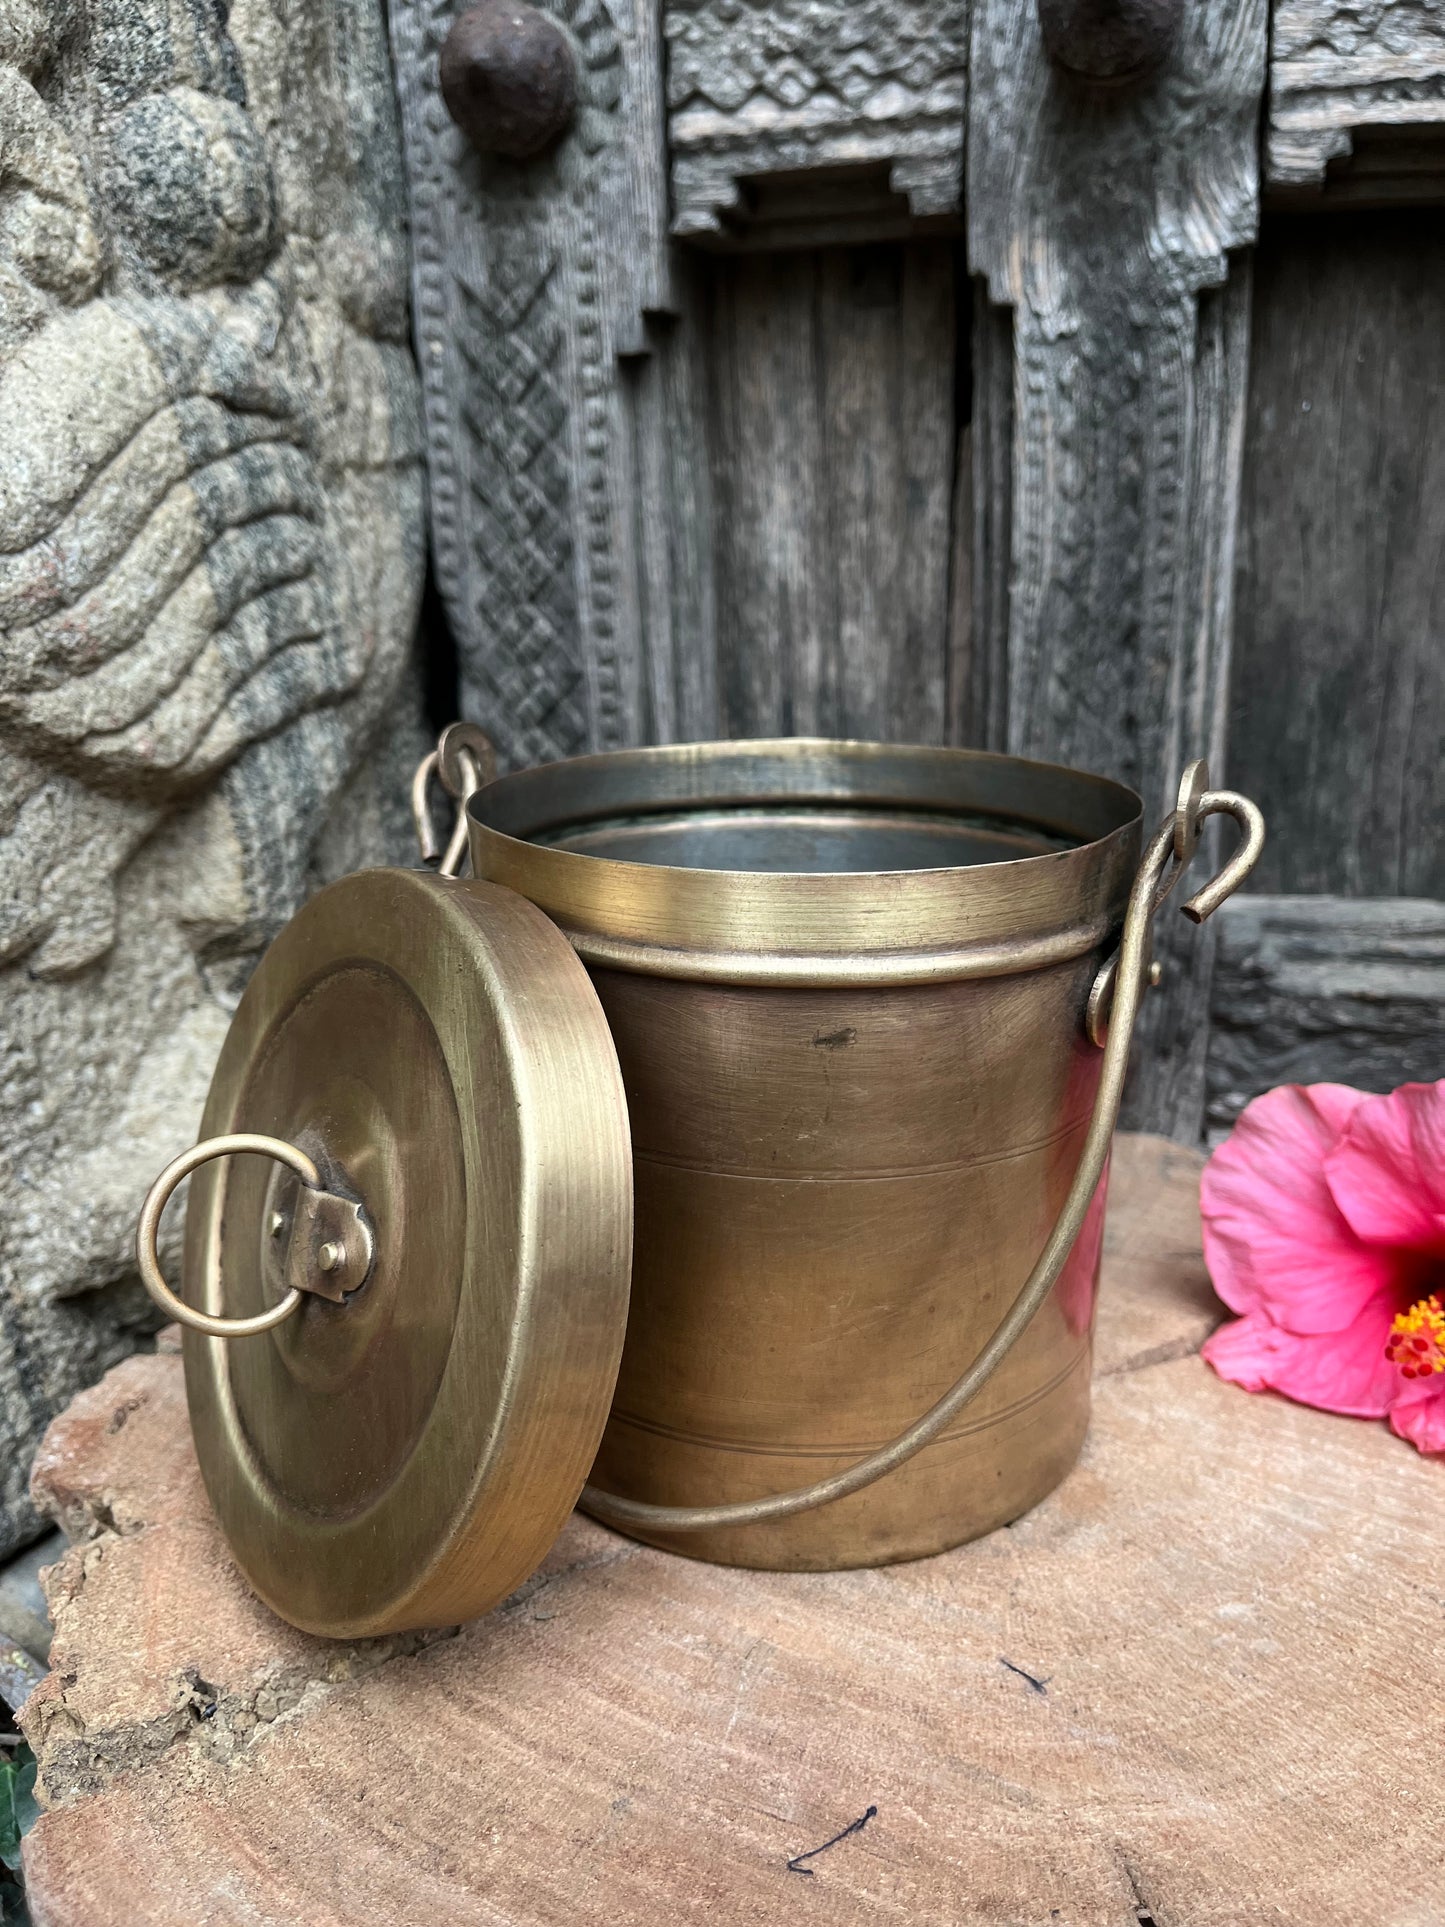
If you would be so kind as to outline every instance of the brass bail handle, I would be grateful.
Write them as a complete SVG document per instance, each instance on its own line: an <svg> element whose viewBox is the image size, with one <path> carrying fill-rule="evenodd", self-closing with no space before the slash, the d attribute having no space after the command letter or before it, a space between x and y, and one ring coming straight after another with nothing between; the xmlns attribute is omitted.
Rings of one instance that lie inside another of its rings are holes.
<svg viewBox="0 0 1445 1927"><path fill-rule="evenodd" d="M985 1385L1054 1288L1081 1229L1107 1161L1122 1096L1132 1032L1151 968L1151 927L1154 914L1170 894L1197 848L1202 821L1214 814L1232 815L1244 833L1239 847L1217 875L1182 907L1183 915L1200 924L1244 881L1259 859L1266 838L1262 814L1250 800L1232 791L1209 789L1206 765L1200 760L1185 770L1176 806L1149 842L1132 886L1119 951L1102 966L1091 992L1086 1021L1104 1050L1100 1082L1080 1161L1063 1207L1027 1282L981 1352L951 1389L897 1439L840 1472L806 1487L759 1499L707 1507L668 1507L629 1500L587 1485L580 1501L592 1515L620 1527L672 1532L711 1530L789 1517L846 1497L894 1471L935 1440Z"/></svg>
<svg viewBox="0 0 1445 1927"><path fill-rule="evenodd" d="M496 778L496 755L490 740L478 726L459 721L448 726L441 734L437 748L422 759L412 779L411 808L422 860L446 878L458 877L467 848L466 801L472 793ZM434 779L456 803L455 823L444 847L436 833L431 814L430 787Z"/></svg>

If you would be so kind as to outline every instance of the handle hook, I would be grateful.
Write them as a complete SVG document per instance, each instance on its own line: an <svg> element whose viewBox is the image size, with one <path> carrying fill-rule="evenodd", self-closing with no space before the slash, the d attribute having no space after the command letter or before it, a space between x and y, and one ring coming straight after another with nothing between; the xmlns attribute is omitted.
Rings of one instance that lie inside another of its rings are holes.
<svg viewBox="0 0 1445 1927"><path fill-rule="evenodd" d="M440 736L437 747L422 759L412 779L411 806L422 861L447 879L459 876L467 845L466 802L473 793L496 778L496 753L487 735L474 724L459 722L448 725ZM431 813L429 790L434 778L457 804L454 826L444 847L436 832Z"/></svg>
<svg viewBox="0 0 1445 1927"><path fill-rule="evenodd" d="M1210 791L1207 764L1201 759L1189 764L1182 777L1172 824L1172 858L1156 889L1152 912L1157 913L1173 890L1199 846L1202 822L1212 814L1232 815L1245 833L1241 845L1217 875L1180 908L1183 915L1196 924L1202 924L1240 885L1257 864L1265 843L1265 820L1254 802L1233 791ZM1085 1025L1091 1041L1100 1049L1105 1045L1119 959L1117 951L1101 966L1087 999ZM1161 981L1161 965L1150 961L1148 983L1153 988Z"/></svg>
<svg viewBox="0 0 1445 1927"><path fill-rule="evenodd" d="M289 1166L309 1189L320 1189L321 1179L317 1166L307 1154L283 1140L252 1133L236 1133L204 1140L169 1163L152 1184L143 1203L136 1235L136 1256L142 1282L154 1302L175 1321L212 1336L227 1338L254 1335L274 1328L295 1313L302 1301L303 1291L295 1285L269 1310L248 1318L227 1318L206 1313L186 1304L166 1283L159 1261L157 1238L162 1214L173 1191L195 1169L214 1158L248 1152L271 1157Z"/></svg>

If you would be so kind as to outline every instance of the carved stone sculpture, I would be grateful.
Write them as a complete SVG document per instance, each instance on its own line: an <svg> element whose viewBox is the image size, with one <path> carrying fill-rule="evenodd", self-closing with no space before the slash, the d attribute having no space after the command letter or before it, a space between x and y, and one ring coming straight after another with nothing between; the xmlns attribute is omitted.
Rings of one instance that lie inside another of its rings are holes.
<svg viewBox="0 0 1445 1927"><path fill-rule="evenodd" d="M27 1533L27 1446L60 1403L127 1346L144 1320L128 1251L138 1197L154 1168L191 1138L229 1007L258 951L320 875L405 850L393 807L417 733L409 651L422 569L422 490L416 378L407 343L406 264L397 136L379 0L300 0L283 11L258 0L217 0L0 0L0 1466L0 1549Z"/></svg>

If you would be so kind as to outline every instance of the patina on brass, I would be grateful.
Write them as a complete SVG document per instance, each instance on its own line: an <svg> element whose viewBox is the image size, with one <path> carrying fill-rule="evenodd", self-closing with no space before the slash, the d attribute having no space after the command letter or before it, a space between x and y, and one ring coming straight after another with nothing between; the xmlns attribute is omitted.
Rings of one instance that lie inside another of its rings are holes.
<svg viewBox="0 0 1445 1927"><path fill-rule="evenodd" d="M730 1563L807 1568L877 1563L942 1549L1018 1515L1058 1482L1082 1443L1107 1160L1138 1003L1151 977L1150 927L1214 813L1233 814L1245 832L1239 851L1184 911L1201 920L1243 879L1264 841L1259 812L1194 766L1141 860L1138 798L1104 779L977 753L803 741L633 751L526 771L480 787L486 744L457 741L417 775L418 828L439 855L425 794L433 773L467 809L475 883L373 873L325 891L277 941L243 1004L217 1074L206 1125L290 1155L269 1181L200 1173L188 1222L186 1292L207 1332L282 1329L232 1346L187 1338L188 1381L203 1469L242 1564L279 1611L316 1631L376 1631L484 1611L539 1559L602 1440L583 1505L641 1538ZM360 1261L327 1227L328 1194L375 1231L362 1286L337 1294L327 1274ZM142 1227L155 1276L154 1234L171 1167L149 1199ZM637 1234L625 1352L627 1221L635 1192ZM242 1142L225 1136L188 1154L187 1167ZM497 1239L533 1211L532 1232Z"/></svg>
<svg viewBox="0 0 1445 1927"><path fill-rule="evenodd" d="M284 1168L275 1175L268 1219L267 1261L281 1290L310 1291L340 1304L366 1282L375 1253L375 1240L364 1209L354 1198L323 1188L306 1185ZM337 1172L338 1182L348 1182L345 1172Z"/></svg>
<svg viewBox="0 0 1445 1927"><path fill-rule="evenodd" d="M893 1473L944 1434L946 1428L980 1393L1058 1285L1092 1207L1103 1208L1101 1190L1126 1074L1129 1041L1143 988L1156 980L1148 958L1148 922L1189 859L1178 860L1175 822L1167 819L1152 842L1131 896L1121 952L1101 969L1089 998L1091 1012L1103 986L1112 996L1121 977L1127 988L1118 998L1118 1017L1112 1042L1106 1043L1099 1088L1084 1147L1066 1199L1024 1287L968 1369L929 1410L897 1438L856 1460L849 1468L790 1491L710 1506L666 1506L635 1500L589 1485L582 1494L582 1505L603 1519L639 1534L713 1531L792 1517L846 1497ZM1241 878L1253 867L1263 844L1263 822L1252 804L1232 793L1214 792L1202 796L1199 814L1229 813L1246 829L1246 843L1232 866ZM1209 913L1203 892L1184 908L1199 921Z"/></svg>

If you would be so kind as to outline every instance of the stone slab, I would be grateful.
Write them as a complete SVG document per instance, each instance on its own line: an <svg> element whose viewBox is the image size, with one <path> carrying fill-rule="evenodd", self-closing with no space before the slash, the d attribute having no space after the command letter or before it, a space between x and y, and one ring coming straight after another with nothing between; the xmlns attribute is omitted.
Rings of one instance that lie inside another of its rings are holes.
<svg viewBox="0 0 1445 1927"><path fill-rule="evenodd" d="M880 1571L794 1576L723 1570L644 1548L575 1516L542 1569L495 1614L449 1633L340 1647L292 1632L252 1599L230 1564L198 1481L175 1356L130 1359L55 1422L36 1470L36 1492L78 1541L50 1576L55 1668L25 1712L49 1807L26 1844L36 1926L512 1927L774 1922L1200 1927L1288 1921L1320 1927L1431 1927L1445 1918L1437 1813L1442 1721L1442 1474L1379 1426L1330 1417L1221 1384L1194 1354L1218 1315L1198 1256L1197 1157L1157 1138L1118 1145L1100 1317L1095 1421L1080 1466L1053 1497L1014 1526L946 1556ZM799 1872L788 1865L874 1807L873 1818Z"/></svg>

